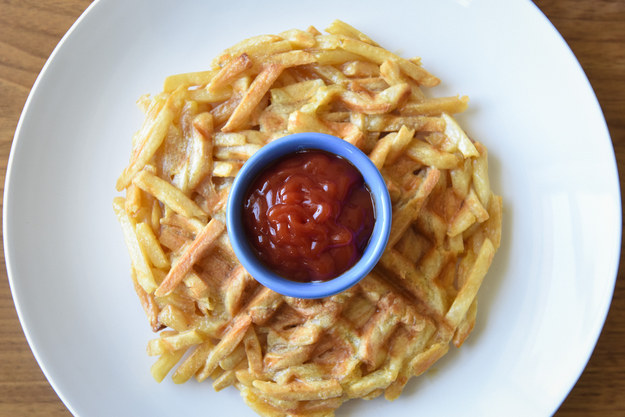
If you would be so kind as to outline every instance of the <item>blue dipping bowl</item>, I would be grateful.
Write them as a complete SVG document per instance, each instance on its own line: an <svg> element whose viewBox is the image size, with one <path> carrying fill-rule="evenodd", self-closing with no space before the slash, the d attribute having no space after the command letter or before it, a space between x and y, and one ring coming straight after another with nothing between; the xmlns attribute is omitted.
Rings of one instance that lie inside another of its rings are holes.
<svg viewBox="0 0 625 417"><path fill-rule="evenodd" d="M385 248L390 234L392 215L391 201L386 185L380 172L366 155L356 147L341 139L330 135L318 133L298 133L281 138L269 143L254 154L243 166L233 182L228 200L227 211L227 227L230 243L238 259L243 266L258 282L276 292L287 296L310 299L331 296L352 287L369 273L377 263ZM251 184L264 169L283 156L303 150L321 150L340 156L347 160L360 171L373 199L375 218L374 228L368 244L360 260L348 270L336 278L323 282L313 282L307 283L292 281L273 272L257 257L247 238L242 219L245 195Z"/></svg>

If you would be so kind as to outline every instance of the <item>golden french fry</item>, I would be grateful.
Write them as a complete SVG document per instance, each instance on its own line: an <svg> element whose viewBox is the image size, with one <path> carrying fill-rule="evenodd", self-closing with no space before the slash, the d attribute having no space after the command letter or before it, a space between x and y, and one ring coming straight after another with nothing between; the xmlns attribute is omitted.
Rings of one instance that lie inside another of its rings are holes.
<svg viewBox="0 0 625 417"><path fill-rule="evenodd" d="M404 151L407 145L411 142L413 138L415 133L415 129L410 129L405 126L401 126L396 135L392 139L389 151L386 158L386 162L389 164L393 164L399 157Z"/></svg>
<svg viewBox="0 0 625 417"><path fill-rule="evenodd" d="M118 197L114 199L113 207L120 223L131 259L132 265L137 275L137 281L146 293L150 294L156 289L157 285L154 278L146 257L144 254L136 234L135 227L132 221L124 209L124 198Z"/></svg>
<svg viewBox="0 0 625 417"><path fill-rule="evenodd" d="M237 162L229 161L214 161L213 166L213 170L212 175L216 177L235 177L241 167L241 163Z"/></svg>
<svg viewBox="0 0 625 417"><path fill-rule="evenodd" d="M187 88L189 86L201 86L210 83L217 73L214 69L213 70L205 71L186 73L169 76L165 80L163 88L164 92L172 92L178 88L181 87Z"/></svg>
<svg viewBox="0 0 625 417"><path fill-rule="evenodd" d="M473 160L473 175L472 180L477 194L483 206L488 208L491 193L490 190L490 182L488 174L488 157L486 148L478 143L479 151L479 157Z"/></svg>
<svg viewBox="0 0 625 417"><path fill-rule="evenodd" d="M131 182L133 178L147 163L154 155L162 143L164 139L168 129L181 105L181 100L179 90L175 90L168 98L154 119L147 119L141 131L141 134L129 165L126 167L117 181L116 187L119 192L128 186Z"/></svg>
<svg viewBox="0 0 625 417"><path fill-rule="evenodd" d="M379 66L371 62L361 61L350 61L342 64L342 70L344 74L350 77L374 77L380 75L380 70Z"/></svg>
<svg viewBox="0 0 625 417"><path fill-rule="evenodd" d="M408 84L398 84L387 88L374 96L373 100L370 98L365 98L361 95L348 91L343 91L340 95L341 100L350 110L366 114L383 114L393 111L406 96L410 91Z"/></svg>
<svg viewBox="0 0 625 417"><path fill-rule="evenodd" d="M272 103L277 104L286 104L297 103L312 98L320 88L325 86L322 80L309 80L295 83L279 88L274 88L270 90Z"/></svg>
<svg viewBox="0 0 625 417"><path fill-rule="evenodd" d="M311 52L315 58L317 64L324 66L331 65L338 65L343 64L350 61L355 61L361 59L360 56L346 51L333 49L322 49L324 50L314 51Z"/></svg>
<svg viewBox="0 0 625 417"><path fill-rule="evenodd" d="M316 43L315 39L315 35L313 33L297 29L293 29L282 32L278 35L284 39L289 41L294 48L301 49L305 49L314 47Z"/></svg>
<svg viewBox="0 0 625 417"><path fill-rule="evenodd" d="M466 110L468 106L468 96L457 96L453 97L429 98L419 102L406 104L402 109L402 115L426 115L439 116L445 113L448 114L460 113Z"/></svg>
<svg viewBox="0 0 625 417"><path fill-rule="evenodd" d="M455 154L442 151L437 149L426 142L416 139L407 147L406 152L407 155L417 161L425 165L435 167L439 169L453 169L459 166L461 161Z"/></svg>
<svg viewBox="0 0 625 417"><path fill-rule="evenodd" d="M246 53L243 53L237 57L231 60L215 74L206 87L207 92L213 92L225 86L230 82L237 78L244 71L252 67L252 61Z"/></svg>
<svg viewBox="0 0 625 417"><path fill-rule="evenodd" d="M223 147L228 146L238 146L245 145L247 141L245 135L241 133L231 133L217 132L214 137L213 142L214 145Z"/></svg>
<svg viewBox="0 0 625 417"><path fill-rule="evenodd" d="M397 131L403 126L417 131L430 132L440 132L444 130L445 125L441 118L428 116L397 116L390 114L384 114L382 115L368 115L366 119L366 129L369 131L388 132Z"/></svg>
<svg viewBox="0 0 625 417"><path fill-rule="evenodd" d="M180 214L189 217L195 217L201 220L207 219L207 214L182 192L177 188L166 181L146 171L142 171L132 180L135 185L152 195L168 207Z"/></svg>
<svg viewBox="0 0 625 417"><path fill-rule="evenodd" d="M213 62L213 66L223 66L231 59L244 53L253 59L260 57L288 51L294 48L288 40L284 40L280 37L275 35L261 35L247 39L227 49L217 58Z"/></svg>
<svg viewBox="0 0 625 417"><path fill-rule="evenodd" d="M268 64L258 76L254 80L240 102L234 110L227 123L222 129L223 132L231 132L235 130L247 127L248 119L255 107L270 88L273 83L278 77L282 71L282 67L277 64Z"/></svg>
<svg viewBox="0 0 625 417"><path fill-rule="evenodd" d="M380 66L380 74L382 79L389 85L394 85L408 82L411 90L411 102L419 103L427 99L418 84L410 81L411 80L402 73L398 60L392 58L384 61ZM411 103L407 103L402 109L402 111L409 107Z"/></svg>
<svg viewBox="0 0 625 417"><path fill-rule="evenodd" d="M234 323L231 330L227 334L215 347L208 356L204 365L197 375L198 380L201 381L209 376L215 369L220 361L231 354L246 334L247 330L251 323L251 318L246 314L237 316L234 320Z"/></svg>
<svg viewBox="0 0 625 417"><path fill-rule="evenodd" d="M377 142L372 151L370 152L369 157L377 168L380 169L382 168L386 160L387 156L391 149L393 140L397 136L398 132L393 132L388 134L383 138Z"/></svg>
<svg viewBox="0 0 625 417"><path fill-rule="evenodd" d="M180 384L186 382L201 368L210 352L214 346L210 341L206 341L196 347L192 353L181 363L172 376L173 383Z"/></svg>
<svg viewBox="0 0 625 417"><path fill-rule="evenodd" d="M438 85L441 82L421 67L384 49L358 40L342 37L340 40L340 47L345 50L362 56L379 65L388 60L396 60L399 66L404 73L422 85L430 87Z"/></svg>
<svg viewBox="0 0 625 417"><path fill-rule="evenodd" d="M181 282L185 275L204 252L210 249L215 243L220 234L224 231L225 227L222 223L215 219L211 220L182 255L171 268L165 279L154 293L158 296L165 295L173 290L176 285Z"/></svg>
<svg viewBox="0 0 625 417"><path fill-rule="evenodd" d="M425 178L412 198L399 207L394 211L393 216L390 236L387 246L393 247L401 237L405 231L409 226L419 215L421 208L436 185L440 177L440 171L435 168L429 170Z"/></svg>
<svg viewBox="0 0 625 417"><path fill-rule="evenodd" d="M166 352L155 362L151 368L151 373L153 377L156 381L160 383L176 364L185 353L184 349L176 352Z"/></svg>
<svg viewBox="0 0 625 417"><path fill-rule="evenodd" d="M281 385L275 383L257 380L253 382L253 386L257 388L262 392L278 399L299 401L310 400L326 399L340 396L343 391L341 385L335 380L331 379L324 381L317 381L304 383L300 382L294 382L289 384Z"/></svg>
<svg viewBox="0 0 625 417"><path fill-rule="evenodd" d="M466 134L454 119L446 113L442 113L442 118L445 122L445 129L444 133L454 146L454 148L447 150L453 152L457 148L462 153L465 158L474 157L479 155L477 150Z"/></svg>
<svg viewBox="0 0 625 417"><path fill-rule="evenodd" d="M456 328L465 315L473 301L491 263L495 252L495 249L491 241L487 237L484 241L480 249L474 264L471 269L466 282L458 294L454 302L445 316L446 321Z"/></svg>
<svg viewBox="0 0 625 417"><path fill-rule="evenodd" d="M158 316L159 323L161 323L169 328L173 329L179 332L187 331L190 323L184 311L177 307L168 303L159 313Z"/></svg>
<svg viewBox="0 0 625 417"><path fill-rule="evenodd" d="M356 39L374 46L378 46L379 45L365 34L348 24L342 21L337 19L332 22L330 26L325 29L328 33L336 35L342 35Z"/></svg>
<svg viewBox="0 0 625 417"><path fill-rule="evenodd" d="M226 147L220 147L215 150L215 158L222 160L245 160L249 159L252 155L260 149L260 145L252 144L247 144L243 145Z"/></svg>
<svg viewBox="0 0 625 417"><path fill-rule="evenodd" d="M310 64L314 63L315 59L314 55L306 51L295 50L273 55L267 58L267 63L279 66L283 70L287 68Z"/></svg>
<svg viewBox="0 0 625 417"><path fill-rule="evenodd" d="M138 223L135 228L136 236L143 251L150 260L151 264L158 268L167 268L170 264L151 227L145 223Z"/></svg>
<svg viewBox="0 0 625 417"><path fill-rule="evenodd" d="M134 288L150 324L151 327L154 332L160 331L163 325L159 322L159 308L156 302L153 294L148 294L141 286L137 281L136 274L134 269L132 269L131 276L133 283Z"/></svg>

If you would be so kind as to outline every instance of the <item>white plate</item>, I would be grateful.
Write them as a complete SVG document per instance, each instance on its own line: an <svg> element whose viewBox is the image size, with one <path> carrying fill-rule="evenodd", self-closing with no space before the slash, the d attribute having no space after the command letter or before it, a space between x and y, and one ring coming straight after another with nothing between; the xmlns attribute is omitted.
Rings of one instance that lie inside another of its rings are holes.
<svg viewBox="0 0 625 417"><path fill-rule="evenodd" d="M404 56L421 56L425 67L444 80L433 95L467 94L471 97L470 110L458 118L469 133L489 147L493 188L505 198L503 244L479 294L480 307L475 331L461 350L454 349L425 376L412 380L398 401L351 401L340 409L338 416L413 415L548 415L555 411L580 374L592 352L610 304L619 256L621 221L620 197L614 154L600 107L584 74L568 47L546 18L528 1L471 0L416 2L396 0L359 2L330 0L303 3L280 1L187 2L102 0L92 5L65 36L42 71L25 106L13 143L6 182L4 213L5 256L15 303L30 346L49 381L70 410L78 416L194 415L200 410L211 410L213 415L253 415L233 388L215 394L209 383L177 386L168 380L159 385L152 380L144 345L152 336L130 282L128 256L111 205L115 181L129 157L131 136L143 119L134 102L142 94L159 92L164 78L169 74L206 69L213 55L245 37L313 25L322 29L335 18L343 19Z"/></svg>

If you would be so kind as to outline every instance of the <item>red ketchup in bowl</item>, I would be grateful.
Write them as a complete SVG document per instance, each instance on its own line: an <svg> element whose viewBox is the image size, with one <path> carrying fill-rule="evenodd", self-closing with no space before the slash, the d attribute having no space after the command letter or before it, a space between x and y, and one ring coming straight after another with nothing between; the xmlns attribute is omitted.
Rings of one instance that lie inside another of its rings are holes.
<svg viewBox="0 0 625 417"><path fill-rule="evenodd" d="M346 160L328 152L317 150L306 150L282 157L259 174L248 190L244 200L243 221L247 236L257 257L278 275L290 280L302 282L326 281L337 277L354 265L362 256L373 230L375 217L371 195L360 172Z"/></svg>

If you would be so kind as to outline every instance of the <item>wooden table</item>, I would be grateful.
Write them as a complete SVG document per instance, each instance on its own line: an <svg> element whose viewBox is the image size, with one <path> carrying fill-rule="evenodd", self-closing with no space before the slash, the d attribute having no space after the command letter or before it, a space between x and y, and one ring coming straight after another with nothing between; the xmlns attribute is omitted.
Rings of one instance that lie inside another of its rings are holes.
<svg viewBox="0 0 625 417"><path fill-rule="evenodd" d="M625 172L625 0L536 0L537 4L562 34L581 63L600 101L611 134L620 172ZM0 160L1 184L4 184L5 170L12 140L19 116L34 81L56 44L91 1L84 0L24 1L16 0L0 0ZM43 416L50 417L70 415L41 372L27 344L18 320L11 297L4 265L0 270L0 375L0 416ZM625 416L625 287L623 266L621 264L610 313L594 353L585 371L557 413L558 416Z"/></svg>

